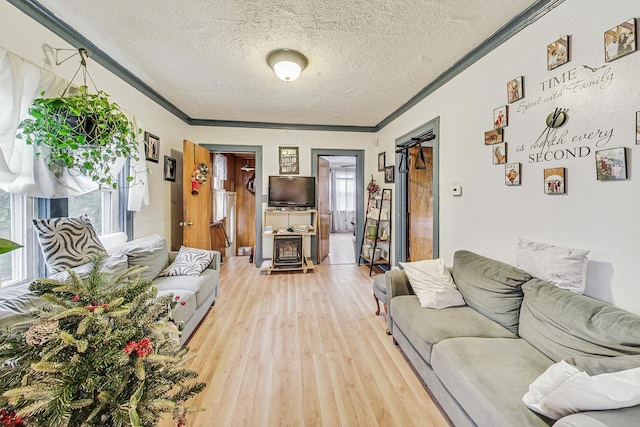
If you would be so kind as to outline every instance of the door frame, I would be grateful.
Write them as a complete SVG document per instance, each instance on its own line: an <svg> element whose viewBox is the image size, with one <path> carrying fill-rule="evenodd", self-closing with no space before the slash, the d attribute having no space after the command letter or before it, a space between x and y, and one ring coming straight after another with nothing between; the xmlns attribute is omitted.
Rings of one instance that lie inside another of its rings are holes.
<svg viewBox="0 0 640 427"><path fill-rule="evenodd" d="M436 137L432 140L420 145L424 146L433 146L433 259L439 258L439 147L440 143L439 138L439 116L430 121L399 137L395 141L396 147L401 144L409 142L411 139L431 130ZM395 244L395 263L407 261L407 242L406 238L408 225L407 221L408 191L408 174L396 172L397 176L395 183L395 223L396 223L394 235L395 242L404 242L404 244ZM395 164L399 166L402 157L402 153L395 153Z"/></svg>
<svg viewBox="0 0 640 427"><path fill-rule="evenodd" d="M356 243L361 241L364 227L364 185L364 164L365 150L333 149L311 149L311 156L312 176L317 178L318 174L318 158L322 156L350 156L356 158L356 222L355 226L356 236ZM317 235L311 235L311 255L312 259L317 259L318 245ZM354 262L357 262L358 256L354 250ZM317 205L317 191L316 193L316 207Z"/></svg>
<svg viewBox="0 0 640 427"><path fill-rule="evenodd" d="M255 145L236 145L214 144L200 144L205 148L209 149L210 153L253 153L255 156L255 230L255 244L254 263L257 268L263 263L262 221L263 203L264 194L263 196L262 173L262 157L263 147Z"/></svg>

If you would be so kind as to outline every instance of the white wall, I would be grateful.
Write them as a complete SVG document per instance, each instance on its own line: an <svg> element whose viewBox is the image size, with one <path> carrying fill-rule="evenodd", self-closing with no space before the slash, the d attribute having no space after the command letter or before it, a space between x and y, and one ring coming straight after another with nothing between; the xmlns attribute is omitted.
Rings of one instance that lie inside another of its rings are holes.
<svg viewBox="0 0 640 427"><path fill-rule="evenodd" d="M170 155L171 149L182 151L182 141L188 132L188 126L180 120L120 79L89 59L88 69L93 80L98 88L108 93L112 102L116 102L126 111L135 115L141 128L159 137L161 142L160 163L147 162L147 166L151 173L149 180L150 206L143 207L135 216L134 228L136 237L154 233L170 236L170 183L163 180L163 155ZM64 41L4 0L0 5L0 46L13 53L68 80L73 76L79 64L79 59L71 59L60 66L56 66L50 52L55 48L72 48ZM74 52L60 52L61 58L65 58ZM80 79L76 77L75 83L81 83Z"/></svg>
<svg viewBox="0 0 640 427"><path fill-rule="evenodd" d="M440 120L440 254L450 266L455 250L467 249L514 264L518 237L557 245L590 250L587 294L640 314L640 264L637 259L640 235L636 212L640 207L640 177L636 176L640 159L635 141L635 113L640 110L639 51L605 64L603 40L605 31L640 14L637 0L619 0L613 3L595 0L566 0L563 4L512 38L414 107L379 133L380 150L392 154L394 139L439 115ZM508 162L522 163L522 186L505 187L504 165L492 165L490 148L484 145L483 133L492 129L492 110L507 103L506 86L508 80L524 75L525 99L509 105L509 125L505 129L505 140L508 144ZM551 152L579 147L591 153L586 157L536 162L529 159L537 151L531 148L545 128L545 117L557 107L569 108L569 122L559 129L558 136L565 133L563 143L550 148ZM627 146L630 178L624 181L596 181L594 151ZM550 71L546 70L546 46L566 34L571 36L569 62ZM568 192L564 195L545 195L543 189L543 169L565 166ZM572 79L543 90L542 83L570 72ZM613 132L613 137L577 140L580 136L599 132ZM463 184L463 197L452 197L450 188L455 181ZM524 111L520 104L537 103ZM603 69L593 72L582 65Z"/></svg>

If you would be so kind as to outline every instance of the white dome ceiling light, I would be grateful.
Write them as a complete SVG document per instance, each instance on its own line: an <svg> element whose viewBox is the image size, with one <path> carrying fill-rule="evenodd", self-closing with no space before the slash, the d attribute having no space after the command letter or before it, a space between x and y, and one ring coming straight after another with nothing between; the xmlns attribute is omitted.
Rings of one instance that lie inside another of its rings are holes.
<svg viewBox="0 0 640 427"><path fill-rule="evenodd" d="M267 62L281 80L288 82L296 80L300 74L308 65L308 59L300 52L290 49L278 49L271 52L267 55Z"/></svg>

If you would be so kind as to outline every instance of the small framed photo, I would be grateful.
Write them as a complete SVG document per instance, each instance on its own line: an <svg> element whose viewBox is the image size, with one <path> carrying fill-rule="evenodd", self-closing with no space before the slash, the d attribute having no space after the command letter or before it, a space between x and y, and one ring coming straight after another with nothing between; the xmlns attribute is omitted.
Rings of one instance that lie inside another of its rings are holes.
<svg viewBox="0 0 640 427"><path fill-rule="evenodd" d="M500 142L502 143L497 143L492 146L492 152L493 164L505 164L507 159L507 148L505 142Z"/></svg>
<svg viewBox="0 0 640 427"><path fill-rule="evenodd" d="M626 156L626 149L623 147L619 148L616 148L604 150L596 151L595 155L596 159L596 164L597 180L622 180L627 179Z"/></svg>
<svg viewBox="0 0 640 427"><path fill-rule="evenodd" d="M636 30L635 17L612 28L604 33L605 62L609 62L615 60L636 50L636 43L635 36Z"/></svg>
<svg viewBox="0 0 640 427"><path fill-rule="evenodd" d="M385 182L386 183L394 183L394 173L395 167L393 166L388 166L384 168Z"/></svg>
<svg viewBox="0 0 640 427"><path fill-rule="evenodd" d="M299 147L279 147L279 174L299 174Z"/></svg>
<svg viewBox="0 0 640 427"><path fill-rule="evenodd" d="M499 129L495 129L484 133L484 141L485 145L491 145L499 142L503 142L503 130L504 129L500 128Z"/></svg>
<svg viewBox="0 0 640 427"><path fill-rule="evenodd" d="M505 185L510 186L519 186L521 183L521 177L520 173L521 167L520 163L506 163L505 166Z"/></svg>
<svg viewBox="0 0 640 427"><path fill-rule="evenodd" d="M176 176L177 162L175 158L164 156L164 180L168 181L175 182Z"/></svg>
<svg viewBox="0 0 640 427"><path fill-rule="evenodd" d="M639 145L640 145L640 111L636 112L636 144Z"/></svg>
<svg viewBox="0 0 640 427"><path fill-rule="evenodd" d="M565 168L561 167L557 168L544 169L544 190L545 194L565 194L566 190L565 179Z"/></svg>
<svg viewBox="0 0 640 427"><path fill-rule="evenodd" d="M148 132L145 132L145 150L146 160L158 163L159 161L160 145L160 141L158 137Z"/></svg>
<svg viewBox="0 0 640 427"><path fill-rule="evenodd" d="M567 35L555 41L547 46L547 69L551 70L568 62L569 60L569 36Z"/></svg>
<svg viewBox="0 0 640 427"><path fill-rule="evenodd" d="M508 107L509 106L505 105L494 109L493 113L494 129L499 129L508 126Z"/></svg>
<svg viewBox="0 0 640 427"><path fill-rule="evenodd" d="M508 103L512 103L518 101L524 97L523 76L519 76L512 80L507 83L507 93Z"/></svg>
<svg viewBox="0 0 640 427"><path fill-rule="evenodd" d="M386 152L382 152L378 154L378 171L383 171L385 170Z"/></svg>

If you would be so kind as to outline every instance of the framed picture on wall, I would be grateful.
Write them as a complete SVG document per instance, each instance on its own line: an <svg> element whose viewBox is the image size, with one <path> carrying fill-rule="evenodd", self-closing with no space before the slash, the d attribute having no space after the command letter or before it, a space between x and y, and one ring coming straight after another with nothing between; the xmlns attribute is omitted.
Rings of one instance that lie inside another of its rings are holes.
<svg viewBox="0 0 640 427"><path fill-rule="evenodd" d="M520 179L520 173L521 167L520 163L506 163L505 166L505 185L510 186L518 186L521 184Z"/></svg>
<svg viewBox="0 0 640 427"><path fill-rule="evenodd" d="M493 164L505 164L507 160L507 148L505 142L501 142L493 145L492 148L492 152Z"/></svg>
<svg viewBox="0 0 640 427"><path fill-rule="evenodd" d="M279 147L279 174L299 174L299 147Z"/></svg>
<svg viewBox="0 0 640 427"><path fill-rule="evenodd" d="M568 62L569 60L569 36L567 35L555 41L547 46L547 69L551 70Z"/></svg>
<svg viewBox="0 0 640 427"><path fill-rule="evenodd" d="M378 171L384 171L385 169L386 156L386 152L382 152L378 154Z"/></svg>
<svg viewBox="0 0 640 427"><path fill-rule="evenodd" d="M610 29L604 33L605 62L610 62L635 51L636 49L636 41L635 37L636 31L635 17Z"/></svg>
<svg viewBox="0 0 640 427"><path fill-rule="evenodd" d="M395 167L393 166L388 166L384 168L385 174L385 183L394 183L394 175Z"/></svg>
<svg viewBox="0 0 640 427"><path fill-rule="evenodd" d="M509 103L515 102L523 98L524 96L523 76L519 76L512 80L507 83L507 98Z"/></svg>
<svg viewBox="0 0 640 427"><path fill-rule="evenodd" d="M499 142L503 142L503 130L504 129L500 128L499 129L495 129L484 133L484 141L485 145L491 145Z"/></svg>
<svg viewBox="0 0 640 427"><path fill-rule="evenodd" d="M495 109L494 109L493 113L494 129L499 129L508 126L508 105L504 105Z"/></svg>
<svg viewBox="0 0 640 427"><path fill-rule="evenodd" d="M566 189L565 178L565 168L561 167L557 168L544 169L544 190L545 194L565 194Z"/></svg>
<svg viewBox="0 0 640 427"><path fill-rule="evenodd" d="M159 162L160 144L159 138L151 133L145 131L144 137L145 139L145 154L146 160L151 161L157 163Z"/></svg>
<svg viewBox="0 0 640 427"><path fill-rule="evenodd" d="M164 180L168 181L175 182L176 178L176 174L177 162L175 158L164 156Z"/></svg>
<svg viewBox="0 0 640 427"><path fill-rule="evenodd" d="M623 180L627 178L626 157L626 149L623 147L619 148L616 148L604 150L596 151L595 155L596 159L596 164L597 180Z"/></svg>
<svg viewBox="0 0 640 427"><path fill-rule="evenodd" d="M637 145L640 144L640 111L636 112L636 143Z"/></svg>

